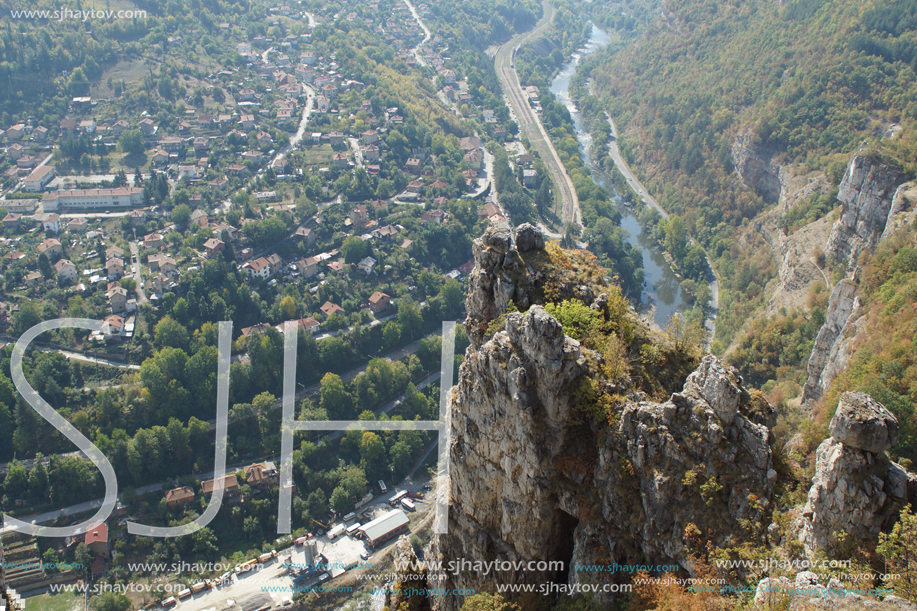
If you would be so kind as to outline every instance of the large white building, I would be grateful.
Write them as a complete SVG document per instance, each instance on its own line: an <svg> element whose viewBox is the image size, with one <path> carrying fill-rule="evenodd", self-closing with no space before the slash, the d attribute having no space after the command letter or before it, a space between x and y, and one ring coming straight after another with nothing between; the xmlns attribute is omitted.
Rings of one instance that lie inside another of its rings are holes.
<svg viewBox="0 0 917 611"><path fill-rule="evenodd" d="M23 191L36 192L42 191L47 184L54 178L55 174L53 166L44 165L32 171L24 181L23 186Z"/></svg>
<svg viewBox="0 0 917 611"><path fill-rule="evenodd" d="M77 208L107 208L118 207L125 208L142 204L142 188L130 187L123 187L114 189L88 189L66 190L57 191L46 194L42 199L43 208L45 212L55 210Z"/></svg>

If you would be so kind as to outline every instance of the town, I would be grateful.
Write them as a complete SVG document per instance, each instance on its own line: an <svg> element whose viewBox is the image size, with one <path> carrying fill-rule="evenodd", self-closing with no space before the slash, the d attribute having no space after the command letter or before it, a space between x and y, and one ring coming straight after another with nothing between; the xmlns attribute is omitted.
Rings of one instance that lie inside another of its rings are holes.
<svg viewBox="0 0 917 611"><path fill-rule="evenodd" d="M26 378L67 420L110 458L121 483L119 500L108 521L74 537L38 539L4 529L3 546L20 567L5 570L7 584L21 593L75 581L112 586L132 574L150 589L128 593L134 604L159 606L235 599L245 610L267 602L244 568L273 550L260 576L304 588L338 581L348 567L385 551L398 533L428 533L432 511L420 488L435 486L435 436L419 430L296 434L294 457L293 535L276 540L282 334L287 320L298 325L296 411L299 419L436 419L439 378L439 324L462 316L465 278L474 268L470 242L491 222L534 220L536 207L550 208L550 187L540 160L521 142L510 109L477 66L452 28L429 29L440 17L426 4L381 0L350 12L334 6L266 6L262 15L203 23L155 41L146 56L120 62L135 77L72 86L59 116L24 113L0 127L0 268L3 274L0 315L8 343L42 320L69 316L103 321L94 332L62 329L38 336L25 360ZM5 513L36 524L61 526L90 518L105 489L95 466L12 396L1 398L14 425L2 440ZM228 472L222 479L224 507L214 522L193 536L154 544L127 536L126 522L173 525L198 517L213 491L213 435L216 382L216 325L221 320L233 320ZM236 567L236 581L219 571L165 575L131 568L142 558L224 560ZM222 61L206 69L186 61L198 41ZM305 573L296 567L299 554L340 568ZM270 594L278 607L293 599L294 589ZM540 112L538 87L529 87L531 105ZM460 329L457 355L468 344Z"/></svg>

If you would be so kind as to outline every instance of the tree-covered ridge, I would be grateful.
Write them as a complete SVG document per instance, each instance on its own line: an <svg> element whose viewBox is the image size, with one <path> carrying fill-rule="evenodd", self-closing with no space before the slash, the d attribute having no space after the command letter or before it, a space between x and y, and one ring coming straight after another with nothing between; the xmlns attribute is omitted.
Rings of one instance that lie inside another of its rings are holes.
<svg viewBox="0 0 917 611"><path fill-rule="evenodd" d="M741 244L736 239L743 221L753 218L767 206L762 198L735 178L732 147L737 135L750 134L751 142L775 154L777 163L799 163L804 171L824 169L835 182L842 175L845 156L895 122L904 124L906 135L917 114L914 62L902 61L908 52L876 54L861 50L866 39L903 50L916 33L896 23L890 35L888 9L874 2L792 2L785 5L757 1L717 3L694 0L671 2L637 42L600 52L601 61L591 72L594 89L622 132L622 152L646 178L646 184L667 211L680 215L711 256L721 277L721 305L715 349L723 349L763 299L763 288L775 268L766 249L755 247L753 234ZM908 167L914 168L912 150L902 141L892 153Z"/></svg>
<svg viewBox="0 0 917 611"><path fill-rule="evenodd" d="M531 29L542 14L541 3L536 0L501 0L497 2L486 0L445 0L430 3L430 18L437 26L435 33L445 38L453 38L464 47L482 51L490 45L506 41L513 35Z"/></svg>

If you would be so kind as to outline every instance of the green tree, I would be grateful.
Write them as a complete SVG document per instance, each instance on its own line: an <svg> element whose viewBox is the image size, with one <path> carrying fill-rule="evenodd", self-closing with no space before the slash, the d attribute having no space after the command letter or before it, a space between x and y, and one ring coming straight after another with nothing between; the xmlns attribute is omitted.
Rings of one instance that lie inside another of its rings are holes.
<svg viewBox="0 0 917 611"><path fill-rule="evenodd" d="M879 543L876 549L886 560L887 573L897 575L897 579L887 582L884 586L893 589L895 595L912 601L917 601L917 515L911 513L911 506L907 505L900 512L899 519L890 533L879 533Z"/></svg>
<svg viewBox="0 0 917 611"><path fill-rule="evenodd" d="M139 130L131 129L123 132L119 139L119 145L121 149L126 155L133 156L139 156L143 154L145 150L143 135Z"/></svg>
<svg viewBox="0 0 917 611"><path fill-rule="evenodd" d="M190 220L191 210L187 204L179 204L173 208L171 215L172 221L179 227L186 227Z"/></svg>
<svg viewBox="0 0 917 611"><path fill-rule="evenodd" d="M385 447L381 438L375 433L368 431L363 433L362 440L360 444L361 466L366 471L376 473L386 464Z"/></svg>
<svg viewBox="0 0 917 611"><path fill-rule="evenodd" d="M82 542L77 545L74 554L74 562L78 565L78 569L82 569L87 576L89 573L93 555L89 546Z"/></svg>
<svg viewBox="0 0 917 611"><path fill-rule="evenodd" d="M399 303L397 319L403 333L406 333L412 341L422 332L423 320L419 309L416 304L408 299L402 299Z"/></svg>
<svg viewBox="0 0 917 611"><path fill-rule="evenodd" d="M361 238L356 236L350 236L344 240L341 248L341 252L344 256L344 262L348 264L353 264L358 262L369 254L370 250L369 242L365 241Z"/></svg>
<svg viewBox="0 0 917 611"><path fill-rule="evenodd" d="M178 348L185 350L188 345L189 337L187 329L170 316L166 315L154 328L154 343L157 348L168 347Z"/></svg>
<svg viewBox="0 0 917 611"><path fill-rule="evenodd" d="M330 501L330 504L333 510L339 513L345 513L350 511L353 507L354 503L347 491L343 485L339 485L333 490Z"/></svg>
<svg viewBox="0 0 917 611"><path fill-rule="evenodd" d="M20 310L13 316L13 329L17 334L21 334L25 332L42 321L42 317L38 303L33 300L24 300L20 302Z"/></svg>
<svg viewBox="0 0 917 611"><path fill-rule="evenodd" d="M38 264L39 270L42 275L45 279L51 279L54 275L54 270L47 255L44 253L40 253L38 257Z"/></svg>
<svg viewBox="0 0 917 611"><path fill-rule="evenodd" d="M383 332L383 343L386 349L391 349L398 345L401 338L402 330L401 325L391 319L385 326Z"/></svg>
<svg viewBox="0 0 917 611"><path fill-rule="evenodd" d="M442 286L439 291L439 295L442 299L446 309L446 313L450 316L457 316L461 310L464 302L464 296L461 283L450 277Z"/></svg>
<svg viewBox="0 0 917 611"><path fill-rule="evenodd" d="M320 407L326 411L330 418L335 419L347 419L351 413L352 409L352 398L349 393L345 388L340 376L332 373L326 373L323 377L320 384Z"/></svg>

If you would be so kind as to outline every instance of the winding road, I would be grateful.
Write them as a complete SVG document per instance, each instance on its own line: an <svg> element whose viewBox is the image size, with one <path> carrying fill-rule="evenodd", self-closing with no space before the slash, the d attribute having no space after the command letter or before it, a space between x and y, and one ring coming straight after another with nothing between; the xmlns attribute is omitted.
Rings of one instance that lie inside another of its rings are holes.
<svg viewBox="0 0 917 611"><path fill-rule="evenodd" d="M543 16L531 31L517 35L498 49L495 56L495 68L508 102L519 124L520 131L538 152L553 183L562 200L562 223L572 222L582 225L578 199L571 179L567 173L543 125L532 107L528 104L528 97L522 88L514 64L514 51L539 34L549 25L555 10L546 0L542 0L543 8Z"/></svg>

